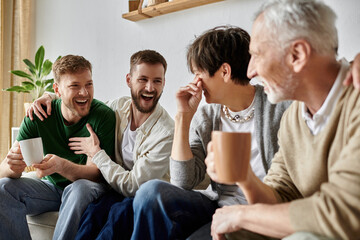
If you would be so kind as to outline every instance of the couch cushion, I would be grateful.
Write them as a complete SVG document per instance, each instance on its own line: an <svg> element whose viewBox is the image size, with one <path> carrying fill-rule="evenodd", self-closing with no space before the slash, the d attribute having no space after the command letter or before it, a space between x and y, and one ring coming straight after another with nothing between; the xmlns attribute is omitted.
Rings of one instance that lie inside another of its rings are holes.
<svg viewBox="0 0 360 240"><path fill-rule="evenodd" d="M41 240L47 240L52 239L54 230L57 220L58 216L58 212L47 212L42 214L31 216L27 215L27 219L30 232L32 239Z"/></svg>

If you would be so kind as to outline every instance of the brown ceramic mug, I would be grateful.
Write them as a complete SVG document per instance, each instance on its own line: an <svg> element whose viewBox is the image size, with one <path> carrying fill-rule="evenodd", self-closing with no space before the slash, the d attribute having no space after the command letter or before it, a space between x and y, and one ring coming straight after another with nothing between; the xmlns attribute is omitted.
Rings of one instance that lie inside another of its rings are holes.
<svg viewBox="0 0 360 240"><path fill-rule="evenodd" d="M230 132L214 131L212 133L212 137L215 167L217 176L220 183L228 184L232 184L246 180L251 154L251 133Z"/></svg>

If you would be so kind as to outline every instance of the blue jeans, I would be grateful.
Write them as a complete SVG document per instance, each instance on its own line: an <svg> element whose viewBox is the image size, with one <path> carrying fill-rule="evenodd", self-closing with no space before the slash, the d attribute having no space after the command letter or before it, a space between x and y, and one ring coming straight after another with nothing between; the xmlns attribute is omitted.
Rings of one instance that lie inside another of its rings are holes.
<svg viewBox="0 0 360 240"><path fill-rule="evenodd" d="M184 239L200 227L212 220L212 216L218 206L217 202L211 200L201 193L194 191L185 190L165 182L158 180L150 180L142 185L136 193L133 204L134 214L134 229L131 239L135 240L146 239L154 239L158 240L165 239Z"/></svg>
<svg viewBox="0 0 360 240"><path fill-rule="evenodd" d="M0 181L0 239L31 239L26 219L26 215L35 215L51 211L59 211L59 215L54 234L53 239L74 239L81 216L88 204L103 194L107 190L106 185L97 183L85 179L78 180L69 185L63 190L56 187L51 182L30 178L21 178L17 179L3 178Z"/></svg>
<svg viewBox="0 0 360 240"><path fill-rule="evenodd" d="M108 239L121 239L123 240L130 239L133 227L133 198L126 198L114 191L112 191L107 193L99 199L89 205L85 211L80 221L80 226L75 239L77 240Z"/></svg>

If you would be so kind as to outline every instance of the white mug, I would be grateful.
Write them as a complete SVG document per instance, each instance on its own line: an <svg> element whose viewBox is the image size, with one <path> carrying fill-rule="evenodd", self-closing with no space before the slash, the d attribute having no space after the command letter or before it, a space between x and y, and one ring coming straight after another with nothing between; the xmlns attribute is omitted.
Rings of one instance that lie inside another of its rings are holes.
<svg viewBox="0 0 360 240"><path fill-rule="evenodd" d="M21 151L25 162L27 166L31 166L32 164L39 163L43 160L43 146L41 137L37 137L39 138L35 138L23 140L19 142Z"/></svg>

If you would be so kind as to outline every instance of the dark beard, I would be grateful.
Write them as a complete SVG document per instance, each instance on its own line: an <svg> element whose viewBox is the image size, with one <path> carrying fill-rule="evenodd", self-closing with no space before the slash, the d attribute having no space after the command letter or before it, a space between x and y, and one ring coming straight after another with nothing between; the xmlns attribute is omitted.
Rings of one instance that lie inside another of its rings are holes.
<svg viewBox="0 0 360 240"><path fill-rule="evenodd" d="M137 110L141 112L142 113L151 113L155 108L156 107L159 100L162 94L162 93L158 96L160 97L154 98L153 104L154 103L150 108L146 109L141 107L140 104L141 92L137 97L131 90L131 96L134 104ZM144 92L147 93L149 92Z"/></svg>

